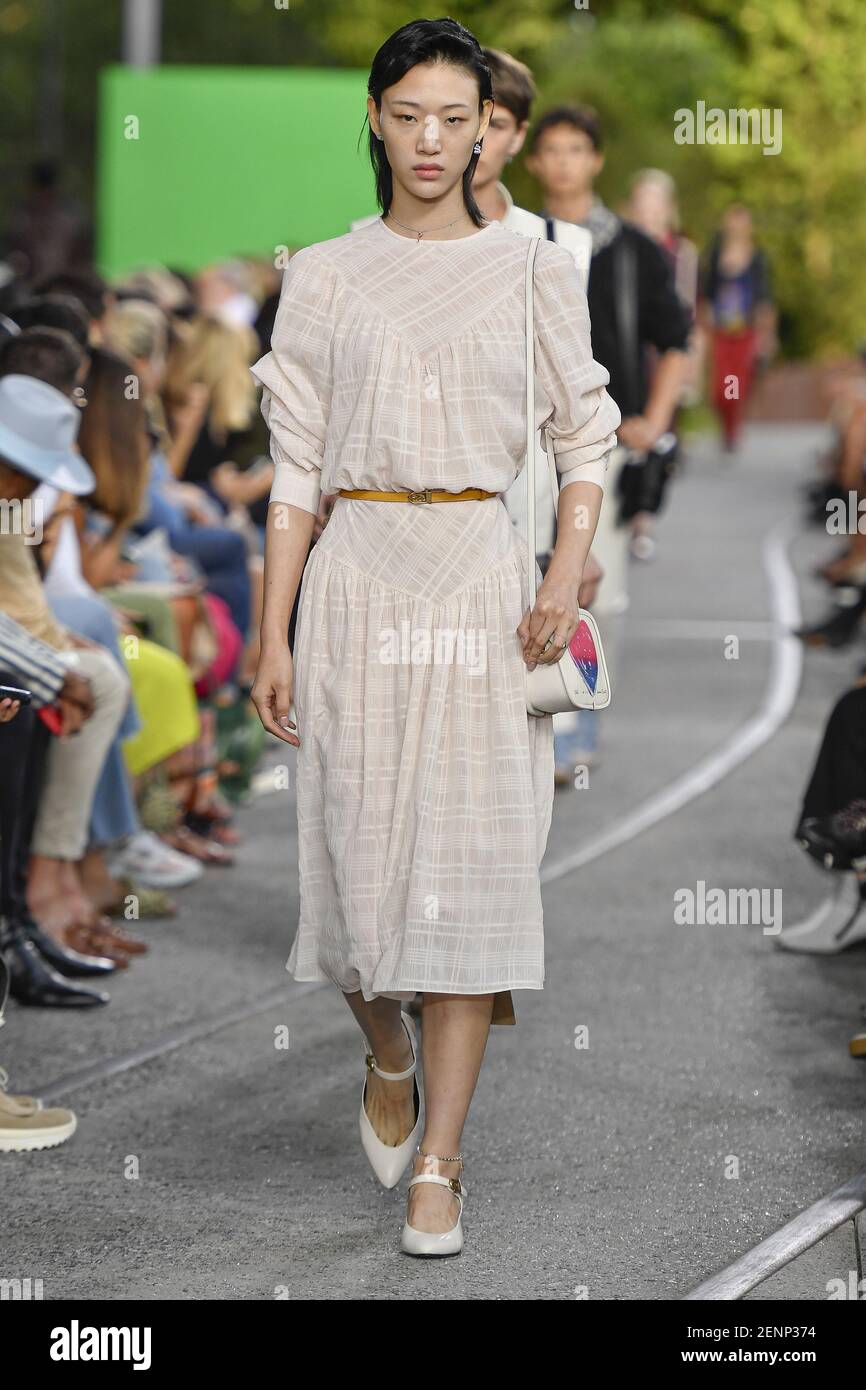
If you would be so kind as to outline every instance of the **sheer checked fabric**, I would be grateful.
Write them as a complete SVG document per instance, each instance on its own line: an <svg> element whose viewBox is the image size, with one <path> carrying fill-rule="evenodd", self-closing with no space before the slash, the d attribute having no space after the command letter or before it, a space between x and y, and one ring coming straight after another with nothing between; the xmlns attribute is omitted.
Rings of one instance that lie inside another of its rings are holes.
<svg viewBox="0 0 866 1390"><path fill-rule="evenodd" d="M301 916L286 967L297 980L329 980L345 991L410 1000L417 991L474 994L543 988L544 959L539 867L547 842L553 802L553 720L527 715L518 625L528 604L528 551L500 499L412 505L339 497L303 574L294 657ZM255 366L276 469L270 499L315 512L321 495L341 488L506 490L521 470L525 451L524 310L525 239L495 223L450 243L403 238L379 221L296 253L286 272L270 350ZM536 426L548 422L562 486L582 478L602 485L620 414L605 388L609 373L592 358L587 303L570 252L542 241L535 264ZM493 1020L512 1021L510 996L498 1001Z"/></svg>

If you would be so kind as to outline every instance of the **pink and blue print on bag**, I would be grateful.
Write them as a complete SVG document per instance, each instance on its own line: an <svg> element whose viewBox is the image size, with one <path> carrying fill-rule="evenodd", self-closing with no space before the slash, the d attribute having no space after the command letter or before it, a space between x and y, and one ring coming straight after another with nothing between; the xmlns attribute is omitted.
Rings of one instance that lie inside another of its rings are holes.
<svg viewBox="0 0 866 1390"><path fill-rule="evenodd" d="M591 693L595 694L598 677L598 659L595 645L592 634L586 622L582 618L568 645L568 649L573 661Z"/></svg>

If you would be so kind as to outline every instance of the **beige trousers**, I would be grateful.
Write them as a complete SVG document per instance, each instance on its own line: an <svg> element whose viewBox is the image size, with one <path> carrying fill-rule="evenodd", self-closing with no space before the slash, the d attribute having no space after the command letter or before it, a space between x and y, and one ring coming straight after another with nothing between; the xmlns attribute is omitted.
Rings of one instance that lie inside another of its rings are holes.
<svg viewBox="0 0 866 1390"><path fill-rule="evenodd" d="M46 760L46 774L35 823L31 847L32 853L55 859L78 861L86 852L93 800L107 753L123 717L130 693L130 681L108 650L75 649L61 653L92 684L95 709L77 734L52 738Z"/></svg>

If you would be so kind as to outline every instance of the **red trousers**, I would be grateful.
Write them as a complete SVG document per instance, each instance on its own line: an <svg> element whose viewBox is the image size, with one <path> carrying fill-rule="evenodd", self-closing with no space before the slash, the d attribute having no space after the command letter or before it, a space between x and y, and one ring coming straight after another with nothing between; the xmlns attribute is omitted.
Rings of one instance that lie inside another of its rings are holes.
<svg viewBox="0 0 866 1390"><path fill-rule="evenodd" d="M712 404L719 417L726 445L735 445L740 432L745 406L753 382L757 345L757 332L750 328L739 332L730 332L715 328L712 338Z"/></svg>

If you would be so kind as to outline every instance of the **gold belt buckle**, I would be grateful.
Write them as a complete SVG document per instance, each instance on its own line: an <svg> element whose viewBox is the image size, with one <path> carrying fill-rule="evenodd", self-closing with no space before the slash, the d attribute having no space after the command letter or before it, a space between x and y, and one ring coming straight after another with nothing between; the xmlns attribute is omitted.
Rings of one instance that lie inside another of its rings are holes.
<svg viewBox="0 0 866 1390"><path fill-rule="evenodd" d="M432 489L428 488L423 490L414 492L409 492L406 500L410 503L432 503Z"/></svg>

